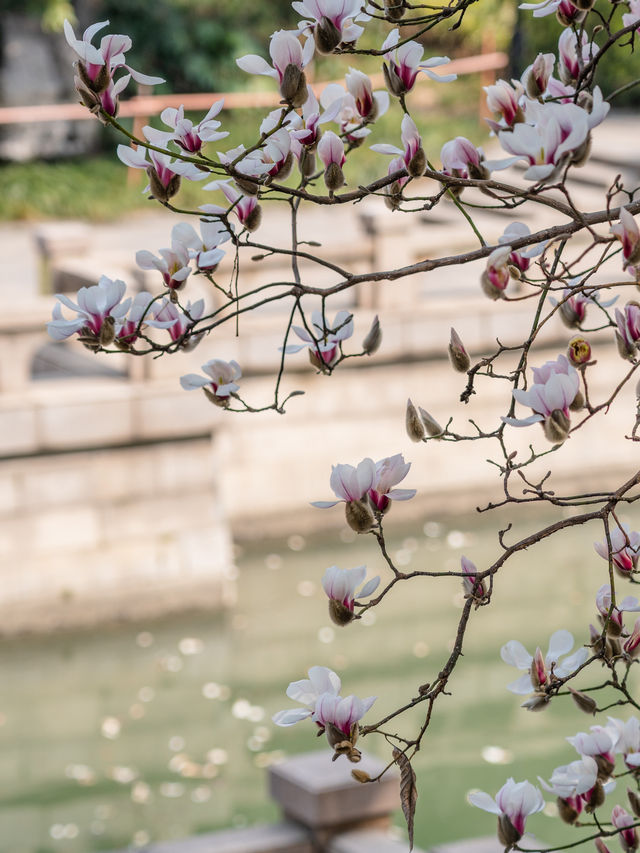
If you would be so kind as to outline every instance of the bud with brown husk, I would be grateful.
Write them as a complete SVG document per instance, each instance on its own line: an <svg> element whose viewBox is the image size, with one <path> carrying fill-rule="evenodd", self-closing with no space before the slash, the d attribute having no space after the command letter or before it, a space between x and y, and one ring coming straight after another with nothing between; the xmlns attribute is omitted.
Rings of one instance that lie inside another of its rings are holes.
<svg viewBox="0 0 640 853"><path fill-rule="evenodd" d="M556 19L561 26L568 27L574 24L579 25L585 18L587 13L577 8L577 4L575 5L567 0L563 0L556 10Z"/></svg>
<svg viewBox="0 0 640 853"><path fill-rule="evenodd" d="M290 63L286 66L280 86L280 92L282 99L295 108L299 108L306 102L308 95L306 77L304 71L298 66L293 63Z"/></svg>
<svg viewBox="0 0 640 853"><path fill-rule="evenodd" d="M420 145L407 165L407 171L410 176L414 178L418 178L423 176L427 165L426 156L422 147Z"/></svg>
<svg viewBox="0 0 640 853"><path fill-rule="evenodd" d="M593 756L598 769L598 779L608 780L615 769L615 764L603 755L599 754Z"/></svg>
<svg viewBox="0 0 640 853"><path fill-rule="evenodd" d="M324 174L324 181L326 186L330 193L332 193L343 186L345 182L344 174L342 168L335 162L331 162L326 168Z"/></svg>
<svg viewBox="0 0 640 853"><path fill-rule="evenodd" d="M579 411L584 408L585 402L584 396L580 390L578 390L573 400L569 406L570 411L575 412Z"/></svg>
<svg viewBox="0 0 640 853"><path fill-rule="evenodd" d="M111 80L111 75L107 64L102 65L96 76L92 79L87 72L85 64L79 60L74 66L80 80L85 88L91 92L99 94L107 89Z"/></svg>
<svg viewBox="0 0 640 853"><path fill-rule="evenodd" d="M470 358L466 350L460 337L453 327L451 329L448 350L449 358L452 366L457 372L466 373L470 366Z"/></svg>
<svg viewBox="0 0 640 853"><path fill-rule="evenodd" d="M302 151L299 158L299 168L301 175L305 178L310 178L316 170L316 159L315 152L310 148L305 146Z"/></svg>
<svg viewBox="0 0 640 853"><path fill-rule="evenodd" d="M554 444L562 444L568 437L571 425L570 420L561 409L556 409L542 422L545 436L548 440Z"/></svg>
<svg viewBox="0 0 640 853"><path fill-rule="evenodd" d="M258 204L253 209L249 215L245 218L244 227L251 232L257 230L261 223L262 219L262 207Z"/></svg>
<svg viewBox="0 0 640 853"><path fill-rule="evenodd" d="M324 54L331 54L338 46L342 40L342 36L341 32L335 24L327 17L324 15L315 28L314 32L314 36L316 47L319 53Z"/></svg>
<svg viewBox="0 0 640 853"><path fill-rule="evenodd" d="M336 624L342 627L350 623L355 617L355 613L340 601L336 599L330 598L328 603L330 619Z"/></svg>
<svg viewBox="0 0 640 853"><path fill-rule="evenodd" d="M115 339L115 318L111 316L106 316L102 322L98 338L100 346L105 347L113 343Z"/></svg>
<svg viewBox="0 0 640 853"><path fill-rule="evenodd" d="M538 712L546 709L550 703L550 697L545 693L539 692L534 694L521 705L521 707L533 712Z"/></svg>
<svg viewBox="0 0 640 853"><path fill-rule="evenodd" d="M408 91L404 82L395 71L394 68L386 63L383 63L383 73L385 84L390 93L397 97L404 95Z"/></svg>
<svg viewBox="0 0 640 853"><path fill-rule="evenodd" d="M176 195L180 188L181 179L179 174L173 174L166 185L161 181L156 170L153 166L149 166L146 170L147 175L149 179L151 193L152 197L162 203L166 203L171 198Z"/></svg>
<svg viewBox="0 0 640 853"><path fill-rule="evenodd" d="M592 715L596 714L597 707L597 703L591 696L576 690L569 686L568 689L576 706L585 713Z"/></svg>
<svg viewBox="0 0 640 853"><path fill-rule="evenodd" d="M427 433L425 424L419 412L410 399L408 398L406 412L406 431L410 439L415 442L421 441L426 437Z"/></svg>
<svg viewBox="0 0 640 853"><path fill-rule="evenodd" d="M384 194L383 198L385 206L392 211L398 210L403 201L402 188L399 181L394 181L393 183L384 189Z"/></svg>
<svg viewBox="0 0 640 853"><path fill-rule="evenodd" d="M428 435L433 438L440 438L444 432L443 428L440 425L426 410L419 406L418 410L423 422Z"/></svg>
<svg viewBox="0 0 640 853"><path fill-rule="evenodd" d="M594 811L605 803L606 795L602 781L598 778L595 784L589 793L589 801L585 805L585 811L590 814L594 812Z"/></svg>
<svg viewBox="0 0 640 853"><path fill-rule="evenodd" d="M375 523L374 515L370 504L366 498L358 500L347 501L345 505L345 516L348 524L356 533L367 533L372 529Z"/></svg>
<svg viewBox="0 0 640 853"><path fill-rule="evenodd" d="M387 20L394 22L401 20L405 13L406 9L406 5L405 0L384 0L384 9Z"/></svg>
<svg viewBox="0 0 640 853"><path fill-rule="evenodd" d="M636 345L622 337L618 331L615 332L617 346L620 356L626 360L635 361L636 353L637 349Z"/></svg>
<svg viewBox="0 0 640 853"><path fill-rule="evenodd" d="M339 729L331 723L326 724L325 731L329 744L334 750L333 760L335 761L340 755L344 755L353 763L358 763L361 759L361 752L355 748L355 744L358 738L359 732L359 726L357 722L353 722L349 736L347 736Z"/></svg>
<svg viewBox="0 0 640 853"><path fill-rule="evenodd" d="M369 331L365 337L362 344L363 350L367 355L372 355L379 349L382 338L382 334L378 315L376 315Z"/></svg>
<svg viewBox="0 0 640 853"><path fill-rule="evenodd" d="M371 776L365 771L358 769L353 769L351 772L352 777L357 781L361 783L366 783L371 781Z"/></svg>
<svg viewBox="0 0 640 853"><path fill-rule="evenodd" d="M239 177L238 175L234 174L234 179L236 184L243 194L251 196L257 196L260 190L260 184L255 181L248 178Z"/></svg>
<svg viewBox="0 0 640 853"><path fill-rule="evenodd" d="M556 803L559 816L563 822L571 825L575 823L579 816L579 812L574 808L570 801L568 801L558 796Z"/></svg>
<svg viewBox="0 0 640 853"><path fill-rule="evenodd" d="M497 824L497 833L500 843L506 848L510 848L518 842L522 836L514 826L510 819L505 813L499 816Z"/></svg>
<svg viewBox="0 0 640 853"><path fill-rule="evenodd" d="M222 397L217 395L208 387L204 386L203 390L207 399L215 405L221 408L225 409L229 407L231 400L230 396L224 396Z"/></svg>
<svg viewBox="0 0 640 853"><path fill-rule="evenodd" d="M630 805L633 812L636 817L640 817L640 797L637 792L627 788L627 794Z"/></svg>

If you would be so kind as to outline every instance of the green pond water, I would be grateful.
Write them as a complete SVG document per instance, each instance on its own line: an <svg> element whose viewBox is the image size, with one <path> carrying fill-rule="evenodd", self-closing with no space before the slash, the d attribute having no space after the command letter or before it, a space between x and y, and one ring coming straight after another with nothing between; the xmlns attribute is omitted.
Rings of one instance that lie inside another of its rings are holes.
<svg viewBox="0 0 640 853"><path fill-rule="evenodd" d="M368 617L343 629L331 625L320 580L327 565L346 567L367 563L371 575L385 571L373 540L344 531L315 542L294 535L287 541L238 550L238 604L223 614L200 614L154 623L120 625L80 634L6 640L0 645L0 852L5 853L72 853L144 847L148 842L278 818L277 810L266 794L266 766L287 756L324 746L308 721L284 730L271 724L271 714L292 704L284 692L289 681L303 678L311 664L327 665L340 673L345 694L380 696L368 716L375 720L416 694L417 685L433 679L449 652L463 599L458 579L417 580L401 585ZM466 804L469 789L497 790L508 776L533 779L577 757L564 738L594 722L560 700L541 714L526 713L504 687L519 674L499 660L500 645L517 637L530 649L545 648L552 630L568 627L580 643L587 639L596 589L606 581L606 564L594 553L592 542L603 537L595 523L578 532L565 532L515 557L498 578L493 605L473 614L463 660L451 683L453 695L439 700L431 730L415 763L419 788L415 842L421 846L494 832L494 818ZM459 569L460 554L466 554L480 567L497 557L496 519L482 516L437 522L410 531L398 530L401 507L387 518L391 552L400 568ZM549 811L530 820L530 827L540 838L567 839L567 831ZM385 741L370 736L359 744L364 750L387 757ZM536 521L522 518L508 535L511 542L531 531ZM395 728L408 735L420 718L417 709Z"/></svg>

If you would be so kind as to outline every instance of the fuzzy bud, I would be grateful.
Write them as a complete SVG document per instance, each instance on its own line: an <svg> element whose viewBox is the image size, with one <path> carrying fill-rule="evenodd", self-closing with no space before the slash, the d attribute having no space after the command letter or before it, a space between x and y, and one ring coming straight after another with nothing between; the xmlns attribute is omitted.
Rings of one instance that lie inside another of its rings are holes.
<svg viewBox="0 0 640 853"><path fill-rule="evenodd" d="M448 348L449 357L452 366L457 372L466 373L470 366L470 359L460 337L457 333L454 328L451 328L450 342Z"/></svg>
<svg viewBox="0 0 640 853"><path fill-rule="evenodd" d="M387 20L394 22L401 20L405 13L406 9L405 0L384 0L384 9Z"/></svg>
<svg viewBox="0 0 640 853"><path fill-rule="evenodd" d="M435 438L440 437L444 431L437 421L425 410L421 407L418 407L418 411L429 436Z"/></svg>
<svg viewBox="0 0 640 853"><path fill-rule="evenodd" d="M634 361L636 352L636 348L635 344L629 343L616 331L615 334L618 351L621 357L627 360Z"/></svg>
<svg viewBox="0 0 640 853"><path fill-rule="evenodd" d="M101 66L100 70L93 81L86 70L86 67L83 62L79 61L75 64L75 68L82 83L88 90L97 94L105 91L109 85L111 78L110 72L107 63Z"/></svg>
<svg viewBox="0 0 640 853"><path fill-rule="evenodd" d="M244 227L251 232L257 230L261 223L262 219L262 209L260 205L256 205L249 215L246 218L244 222Z"/></svg>
<svg viewBox="0 0 640 853"><path fill-rule="evenodd" d="M587 714L594 715L597 709L597 703L593 698L586 694L576 690L568 686L568 689L577 708Z"/></svg>
<svg viewBox="0 0 640 853"><path fill-rule="evenodd" d="M426 426L420 414L410 399L408 398L406 412L406 431L410 439L415 442L423 441L427 434Z"/></svg>
<svg viewBox="0 0 640 853"><path fill-rule="evenodd" d="M344 174L342 168L335 162L331 162L324 171L324 181L328 190L332 193L343 186L345 182Z"/></svg>
<svg viewBox="0 0 640 853"><path fill-rule="evenodd" d="M371 779L370 775L365 771L359 769L355 769L351 771L352 777L357 781L361 783L366 783L372 780Z"/></svg>
<svg viewBox="0 0 640 853"><path fill-rule="evenodd" d="M280 86L280 93L283 99L295 107L299 107L305 102L308 95L306 85L306 78L304 73L296 64L290 63L286 66ZM302 101L299 100L301 96L302 89L304 97Z"/></svg>
<svg viewBox="0 0 640 853"><path fill-rule="evenodd" d="M583 408L585 404L585 400L584 396L579 389L572 402L569 406L570 411L575 412L579 411Z"/></svg>
<svg viewBox="0 0 640 853"><path fill-rule="evenodd" d="M529 711L538 712L547 708L550 703L550 699L545 693L535 693L520 706Z"/></svg>
<svg viewBox="0 0 640 853"><path fill-rule="evenodd" d="M592 813L605 803L606 795L602 781L597 779L596 783L592 789L591 789L589 801L585 807L585 812Z"/></svg>
<svg viewBox="0 0 640 853"><path fill-rule="evenodd" d="M350 623L355 617L355 613L341 602L335 599L329 599L329 614L332 621L339 626L344 626Z"/></svg>
<svg viewBox="0 0 640 853"><path fill-rule="evenodd" d="M316 47L319 53L324 54L331 54L340 43L342 39L341 32L331 20L324 15L321 20L315 28L314 34Z"/></svg>
<svg viewBox="0 0 640 853"><path fill-rule="evenodd" d="M593 756L598 768L598 779L609 779L615 768L615 764L601 754Z"/></svg>
<svg viewBox="0 0 640 853"><path fill-rule="evenodd" d="M579 816L578 811L565 799L558 797L556 801L559 815L562 821L568 824L574 824Z"/></svg>
<svg viewBox="0 0 640 853"><path fill-rule="evenodd" d="M234 175L234 179L238 187L244 195L254 196L258 195L261 186L256 181L245 178L241 178Z"/></svg>
<svg viewBox="0 0 640 853"><path fill-rule="evenodd" d="M172 175L167 185L162 182L153 166L149 166L146 170L150 185L151 196L162 203L166 203L171 198L176 195L179 190L181 181L180 175L176 174Z"/></svg>
<svg viewBox="0 0 640 853"><path fill-rule="evenodd" d="M208 387L204 386L203 390L208 400L218 407L226 409L230 404L231 399L229 396L221 397L217 395Z"/></svg>
<svg viewBox="0 0 640 853"><path fill-rule="evenodd" d="M347 523L352 529L358 533L366 533L370 531L374 525L375 521L372 509L367 500L362 500L348 501L345 505L345 515Z"/></svg>
<svg viewBox="0 0 640 853"><path fill-rule="evenodd" d="M115 320L112 316L108 316L103 320L99 335L99 344L103 347L109 346L115 339Z"/></svg>
<svg viewBox="0 0 640 853"><path fill-rule="evenodd" d="M571 424L569 419L562 410L556 409L547 417L543 423L544 434L547 439L554 444L560 444L564 442L568 436Z"/></svg>
<svg viewBox="0 0 640 853"><path fill-rule="evenodd" d="M640 797L636 791L635 793L632 789L627 789L627 794L628 798L632 811L636 817L640 817Z"/></svg>
<svg viewBox="0 0 640 853"><path fill-rule="evenodd" d="M404 95L408 91L402 79L398 76L393 67L387 65L387 63L383 63L383 74L386 86L390 93L397 97Z"/></svg>
<svg viewBox="0 0 640 853"><path fill-rule="evenodd" d="M373 321L370 329L363 341L362 345L364 352L368 355L372 355L379 349L382 338L382 334L378 315L376 315Z"/></svg>
<svg viewBox="0 0 640 853"><path fill-rule="evenodd" d="M423 176L427 165L425 152L420 145L407 165L407 171L410 176L414 178L418 178Z"/></svg>
<svg viewBox="0 0 640 853"><path fill-rule="evenodd" d="M316 157L314 151L307 147L303 148L303 149L299 159L299 168L301 175L305 178L310 178L314 173L316 169Z"/></svg>
<svg viewBox="0 0 640 853"><path fill-rule="evenodd" d="M587 340L579 336L573 338L568 345L567 356L572 365L578 367L587 363L588 363L591 358L591 346Z"/></svg>

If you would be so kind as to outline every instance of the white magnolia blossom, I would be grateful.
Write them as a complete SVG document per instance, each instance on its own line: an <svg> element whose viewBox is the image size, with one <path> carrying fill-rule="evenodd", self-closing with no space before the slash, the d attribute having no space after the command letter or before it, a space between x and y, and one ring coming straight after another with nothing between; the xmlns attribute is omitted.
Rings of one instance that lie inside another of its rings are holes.
<svg viewBox="0 0 640 853"><path fill-rule="evenodd" d="M568 764L555 768L548 783L538 776L538 779L543 788L557 797L567 799L587 793L595 786L598 775L598 767L596 762L590 755L584 755L582 758Z"/></svg>
<svg viewBox="0 0 640 853"><path fill-rule="evenodd" d="M549 361L539 368L532 368L534 382L527 391L515 388L512 393L516 401L531 408L534 414L522 419L507 417L501 418L505 423L518 427L524 427L537 422L545 422L556 417L556 412L560 412L568 423L569 417L569 408L578 394L580 383L580 375L563 354L554 361Z"/></svg>
<svg viewBox="0 0 640 853"><path fill-rule="evenodd" d="M526 672L521 677L507 686L508 690L519 695L527 695L546 685L552 677L563 678L571 674L589 658L589 650L582 647L561 662L558 659L572 651L574 639L571 633L564 629L560 629L551 636L547 653L543 659L540 649L536 650L535 656L531 655L519 641L511 640L501 648L501 657L504 662Z"/></svg>
<svg viewBox="0 0 640 853"><path fill-rule="evenodd" d="M328 693L324 693L317 700L313 717L314 722L323 727L332 725L348 739L353 725L363 717L373 704L377 697L373 696L361 699L353 695L342 697Z"/></svg>
<svg viewBox="0 0 640 853"><path fill-rule="evenodd" d="M206 377L196 374L188 374L181 377L180 382L182 388L189 391L201 388L209 392L216 402L228 405L230 396L240 389L235 381L242 376L240 367L236 361L227 362L221 359L213 359L201 366Z"/></svg>
<svg viewBox="0 0 640 853"><path fill-rule="evenodd" d="M640 767L640 721L636 716L632 716L625 722L616 718L608 717L609 723L609 728L613 728L618 733L618 737L615 743L615 753L623 755L625 763L629 769L636 769Z"/></svg>
<svg viewBox="0 0 640 853"><path fill-rule="evenodd" d="M322 52L329 53L335 47L342 43L347 44L355 42L363 32L364 28L353 22L357 20L364 22L370 20L370 16L362 11L363 4L362 0L294 0L291 5L305 20L301 21L299 25L299 31L315 33L319 29L323 31L324 41L322 36L316 36L316 42L320 47L324 44L325 48Z"/></svg>
<svg viewBox="0 0 640 853"><path fill-rule="evenodd" d="M309 678L290 683L285 694L291 699L301 704L304 707L285 710L276 713L272 718L275 724L281 726L289 726L309 717L314 714L317 701L321 696L326 695L338 696L341 688L341 681L338 675L327 667L319 666L312 666L308 672Z"/></svg>
<svg viewBox="0 0 640 853"><path fill-rule="evenodd" d="M328 567L322 579L322 587L329 599L338 602L353 613L355 599L370 596L378 587L380 580L379 576L372 578L357 592L358 587L362 584L366 576L366 566L362 565L351 569L341 569L336 566Z"/></svg>
<svg viewBox="0 0 640 853"><path fill-rule="evenodd" d="M184 116L184 105L178 108L168 107L162 111L160 117L164 124L172 128L172 131L165 131L146 126L143 129L145 136L152 144L165 148L170 141L174 141L181 149L190 154L199 152L204 143L217 141L228 136L228 132L219 131L221 123L215 119L223 107L224 99L220 99L214 103L201 121L196 125L190 120Z"/></svg>
<svg viewBox="0 0 640 853"><path fill-rule="evenodd" d="M395 485L403 480L411 467L411 463L405 463L402 453L382 459L375 463L369 458L362 460L356 467L346 464L333 465L329 484L339 500L333 501L315 501L312 505L321 508L330 508L342 501L349 502L362 500L367 497L375 509L384 512L388 507L390 500L408 500L415 496L416 489L394 489Z"/></svg>
<svg viewBox="0 0 640 853"><path fill-rule="evenodd" d="M124 299L126 284L121 280L112 280L103 274L96 285L80 288L77 294L77 304L64 294L55 294L59 301L53 308L53 319L47 325L48 334L55 340L63 340L80 331L86 329L95 336L100 337L106 319L110 317L110 321L117 329L117 324L122 324L132 302L130 297ZM76 314L73 319L65 319L62 313L61 304Z"/></svg>
<svg viewBox="0 0 640 853"><path fill-rule="evenodd" d="M418 73L423 72L432 79L439 82L450 82L458 78L456 74L444 75L437 75L431 69L451 62L448 57L433 57L423 62L424 47L416 41L408 41L398 46L400 39L400 31L396 28L390 32L381 47L389 64L384 66L386 81L390 90L398 96L410 91L415 84Z"/></svg>
<svg viewBox="0 0 640 853"><path fill-rule="evenodd" d="M580 732L573 736L565 738L576 750L580 755L603 759L615 766L615 748L620 736L620 732L616 726L610 724L605 727L598 725L590 727L590 732Z"/></svg>
<svg viewBox="0 0 640 853"><path fill-rule="evenodd" d="M622 575L627 577L636 569L640 552L640 533L631 530L629 525L623 523L621 527L617 526L608 530L611 544L611 556L614 567ZM605 560L609 561L609 547L606 539L602 542L595 542L594 547L597 553Z"/></svg>
<svg viewBox="0 0 640 853"><path fill-rule="evenodd" d="M150 178L155 176L161 188L170 195L174 194L173 186L178 178L182 177L188 180L197 181L204 180L209 174L198 169L194 164L171 158L170 155L157 152L140 146L135 150L127 145L121 144L117 146L117 156L127 167L145 170ZM143 193L147 193L151 190L156 194L156 188L150 183L144 188ZM161 202L166 199L160 198Z"/></svg>
<svg viewBox="0 0 640 853"><path fill-rule="evenodd" d="M467 798L472 805L499 816L508 818L511 826L517 835L510 843L514 843L524 834L526 819L529 815L539 812L544 808L545 802L539 789L527 781L517 782L510 777L505 784L497 793L495 800L488 793L480 791L470 793ZM506 828L503 832L509 832Z"/></svg>
<svg viewBox="0 0 640 853"><path fill-rule="evenodd" d="M251 74L269 76L282 83L288 66L293 65L301 71L309 64L313 57L315 48L313 38L306 39L304 48L301 44L297 32L280 30L273 33L270 39L269 52L273 63L271 67L262 57L252 54L241 57L236 60L237 65L244 71Z"/></svg>
<svg viewBox="0 0 640 853"><path fill-rule="evenodd" d="M351 312L342 309L336 315L332 324L327 324L321 311L313 311L311 320L310 329L297 326L292 327L297 336L306 343L300 345L294 344L289 344L283 349L286 354L296 353L308 346L310 353L310 357L313 364L322 369L323 366L333 367L340 357L341 352L340 347L342 342L352 336L354 330Z"/></svg>

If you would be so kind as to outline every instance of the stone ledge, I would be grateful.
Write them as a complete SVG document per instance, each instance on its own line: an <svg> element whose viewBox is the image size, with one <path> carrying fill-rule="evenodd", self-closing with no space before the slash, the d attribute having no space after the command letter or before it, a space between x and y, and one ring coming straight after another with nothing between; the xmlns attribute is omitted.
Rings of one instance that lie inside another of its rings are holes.
<svg viewBox="0 0 640 853"><path fill-rule="evenodd" d="M395 838L387 832L373 831L354 831L337 836L332 839L327 848L327 853L409 853L409 843L404 839ZM424 853L423 849L413 846L413 853ZM474 848L473 853L477 853Z"/></svg>
<svg viewBox="0 0 640 853"><path fill-rule="evenodd" d="M279 824L269 825L260 825L245 829L232 829L179 840L155 843L144 847L145 853L314 853L308 834L303 828L293 823L284 822Z"/></svg>

